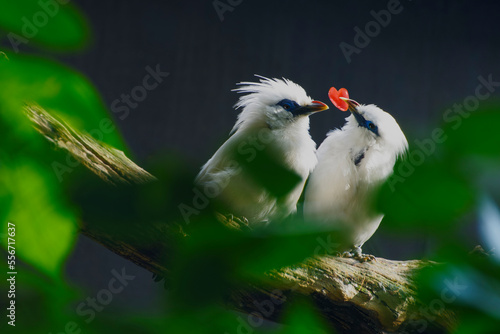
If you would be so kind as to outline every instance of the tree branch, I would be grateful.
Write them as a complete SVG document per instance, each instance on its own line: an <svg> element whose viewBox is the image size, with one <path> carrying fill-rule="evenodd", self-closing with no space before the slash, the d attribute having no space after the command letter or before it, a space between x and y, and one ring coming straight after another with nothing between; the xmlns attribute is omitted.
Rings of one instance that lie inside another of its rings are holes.
<svg viewBox="0 0 500 334"><path fill-rule="evenodd" d="M436 318L431 323L422 310L426 309L417 298L417 288L414 280L415 272L424 267L436 264L418 260L408 261L393 261L380 258L370 262L359 263L358 260L328 256L309 259L298 265L273 271L268 274L269 281L263 286L251 286L233 292L228 303L234 309L260 316L270 320L278 320L286 302L299 296L310 296L315 301L318 311L341 333L386 333L390 332L413 333L448 333L455 323L453 313L446 311L432 315ZM36 129L59 148L66 150L90 170L105 181L112 184L125 183L140 184L156 180L153 176L135 164L120 151L99 142L88 135L81 134L51 115L47 111L36 105L26 105L26 112ZM117 229L113 230L109 227L83 223L81 229L82 233L123 257L160 276L168 276L168 269L165 265L164 255L170 253L169 243L185 235L181 225L161 226L142 222L127 229L126 236ZM419 320L426 321L427 325L425 331L415 325Z"/></svg>
<svg viewBox="0 0 500 334"><path fill-rule="evenodd" d="M33 123L36 129L48 140L54 144L59 148L65 150L85 166L105 181L112 184L129 183L140 184L156 180L153 176L135 164L134 162L127 158L123 152L96 140L88 134L83 134L73 129L68 125L57 119L48 112L36 104L26 104L25 111L28 117Z"/></svg>

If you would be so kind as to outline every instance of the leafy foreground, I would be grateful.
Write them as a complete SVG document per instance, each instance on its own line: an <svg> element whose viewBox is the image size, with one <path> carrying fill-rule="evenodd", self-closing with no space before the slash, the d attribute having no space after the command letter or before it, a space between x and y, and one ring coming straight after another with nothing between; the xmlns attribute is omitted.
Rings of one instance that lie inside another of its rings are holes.
<svg viewBox="0 0 500 334"><path fill-rule="evenodd" d="M482 106L463 121L457 130L443 124L446 140L429 153L415 146L406 160L398 163L394 175L382 188L377 206L386 213L385 229L402 236L420 233L436 241L432 258L438 265L425 261L398 262L380 259L373 263L361 264L335 257L335 231L315 231L301 221L283 222L282 228L275 230L238 231L224 227L210 213L210 205L197 209L191 224L186 224L179 212L179 203L193 204L193 168L172 155L162 156L144 170L127 158L130 154L99 94L88 79L76 71L36 53L73 52L83 49L90 39L88 22L73 4L57 5L58 15L34 36L23 36L22 16L31 17L40 10L39 2L24 0L4 4L0 16L0 26L10 47L0 54L0 129L3 140L0 146L0 237L2 248L10 256L15 245L15 285L16 327L9 325L7 316L0 324L0 332L41 333L99 332L150 333L309 333L334 332L379 333L383 331L406 333L497 333L500 316L500 267L497 255L480 257L468 255L472 245L464 227L478 212L481 234L490 249L499 249L498 191L494 187L498 174L500 151L499 136L492 136L500 119L499 105ZM167 305L165 312L148 316L128 313L115 308L87 314L80 304L88 298L81 289L69 284L64 271L80 230L119 254L166 278L169 289L162 297ZM7 279L0 282L3 297L13 288ZM11 306L11 296L0 300L3 310ZM125 170L98 168L115 164L127 166ZM266 177L256 170L254 176L265 183ZM2 272L10 272L6 261L1 261ZM26 117L26 102L31 108L31 117ZM28 44L31 54L22 53ZM7 229L14 224L15 235ZM68 145L74 141L81 145Z"/></svg>

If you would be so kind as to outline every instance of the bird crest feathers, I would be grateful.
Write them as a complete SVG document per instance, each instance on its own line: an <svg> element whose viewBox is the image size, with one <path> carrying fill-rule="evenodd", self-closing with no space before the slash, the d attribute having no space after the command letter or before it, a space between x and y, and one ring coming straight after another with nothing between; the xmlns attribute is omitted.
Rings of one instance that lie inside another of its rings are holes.
<svg viewBox="0 0 500 334"><path fill-rule="evenodd" d="M238 117L238 119L231 133L235 132L242 124L251 119L253 120L258 119L264 115L258 115L264 111L266 106L271 106L276 104L283 99L289 99L294 101L301 105L310 104L312 100L301 86L288 79L269 78L258 75L254 75L259 78L259 82L241 82L237 84L239 87L232 90L238 93L247 94L240 97L238 101L235 105L235 109L243 108Z"/></svg>

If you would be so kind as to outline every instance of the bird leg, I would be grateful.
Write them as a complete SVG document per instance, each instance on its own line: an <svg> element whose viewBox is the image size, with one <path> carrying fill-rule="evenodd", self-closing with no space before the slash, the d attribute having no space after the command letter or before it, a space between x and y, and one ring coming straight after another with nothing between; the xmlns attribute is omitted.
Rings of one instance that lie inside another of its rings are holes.
<svg viewBox="0 0 500 334"><path fill-rule="evenodd" d="M373 261L376 259L374 255L368 254L363 254L361 248L362 247L357 246L349 251L343 252L340 257L346 257L355 259L359 261L360 262L364 262Z"/></svg>
<svg viewBox="0 0 500 334"><path fill-rule="evenodd" d="M224 214L216 213L216 215L219 221L220 221L225 225L230 228L240 230L246 230L250 229L249 223L247 219L248 218L235 216L232 214Z"/></svg>

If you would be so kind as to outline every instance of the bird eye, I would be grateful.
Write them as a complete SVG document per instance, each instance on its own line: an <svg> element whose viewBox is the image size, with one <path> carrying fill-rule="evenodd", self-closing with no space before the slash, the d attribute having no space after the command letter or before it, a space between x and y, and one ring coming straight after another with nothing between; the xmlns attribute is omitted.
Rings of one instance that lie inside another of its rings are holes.
<svg viewBox="0 0 500 334"><path fill-rule="evenodd" d="M288 104L283 104L283 108L286 110L290 109L290 105Z"/></svg>
<svg viewBox="0 0 500 334"><path fill-rule="evenodd" d="M372 130L374 130L376 127L374 123L372 122L368 122L368 127Z"/></svg>

